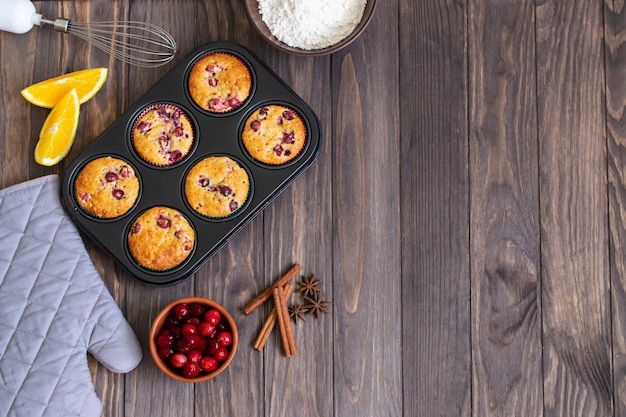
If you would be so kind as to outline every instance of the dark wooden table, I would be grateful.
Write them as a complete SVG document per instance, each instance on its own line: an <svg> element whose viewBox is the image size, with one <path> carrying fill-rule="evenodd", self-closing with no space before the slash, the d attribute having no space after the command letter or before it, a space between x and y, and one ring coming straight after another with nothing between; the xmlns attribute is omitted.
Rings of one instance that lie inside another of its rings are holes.
<svg viewBox="0 0 626 417"><path fill-rule="evenodd" d="M315 164L191 278L171 287L147 287L129 276L89 240L85 242L96 266L144 346L144 361L127 375L112 374L90 357L96 390L103 402L103 416L336 416L626 416L626 122L626 12L623 2L591 0L488 0L444 1L380 0L371 25L357 42L333 56L310 58L288 56L267 45L250 26L241 0L79 0L35 2L45 16L62 15L79 20L137 19L159 24L175 35L181 52L172 65L197 47L214 40L231 40L251 48L310 104L321 120L325 139ZM140 69L118 63L79 40L36 29L25 35L0 34L0 185L4 187L47 174L58 173L170 68ZM234 312L242 343L232 366L215 380L197 385L171 381L157 370L147 351L148 328L155 313L169 301L188 295L210 296ZM31 156L46 112L24 101L18 91L31 83L71 71L97 66L106 66L111 70L104 88L83 107L78 135L69 157L54 168L39 167ZM302 274L322 278L326 295L333 302L331 313L295 326L299 355L284 358L278 339L272 336L262 354L251 347L271 304L246 317L237 310L296 261L303 266Z"/></svg>

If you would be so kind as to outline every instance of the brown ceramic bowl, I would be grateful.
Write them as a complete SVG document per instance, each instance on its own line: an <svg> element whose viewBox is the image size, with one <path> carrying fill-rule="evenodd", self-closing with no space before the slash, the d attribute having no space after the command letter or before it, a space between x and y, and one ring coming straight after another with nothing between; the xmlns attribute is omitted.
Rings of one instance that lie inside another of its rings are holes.
<svg viewBox="0 0 626 417"><path fill-rule="evenodd" d="M371 20L376 4L376 0L367 0L363 15L361 21L349 36L337 43L328 47L321 49L317 49L307 50L290 46L277 39L270 31L264 22L259 11L258 0L245 0L245 3L248 15L253 25L263 38L278 49L290 54L310 57L327 55L338 51L352 43L365 29Z"/></svg>
<svg viewBox="0 0 626 417"><path fill-rule="evenodd" d="M236 352L238 344L238 331L235 323L232 317L224 307L212 300L200 297L188 297L174 301L161 310L152 323L149 336L149 347L151 355L158 368L171 378L183 382L202 382L214 378L226 369L231 362ZM205 312L213 308L218 310L221 315L221 320L229 329L232 335L232 342L227 348L229 354L225 361L221 362L215 370L209 373L203 372L194 378L188 378L182 375L182 372L170 365L168 361L160 358L157 351L157 338L169 318L173 308L180 303L185 303L189 305L196 303L205 307Z"/></svg>

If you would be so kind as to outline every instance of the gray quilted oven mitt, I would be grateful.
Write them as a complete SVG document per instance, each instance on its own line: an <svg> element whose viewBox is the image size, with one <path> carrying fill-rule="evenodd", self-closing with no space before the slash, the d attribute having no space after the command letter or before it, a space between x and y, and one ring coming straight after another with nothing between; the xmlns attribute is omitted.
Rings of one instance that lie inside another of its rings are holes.
<svg viewBox="0 0 626 417"><path fill-rule="evenodd" d="M78 232L61 206L59 190L59 178L53 174L0 190L0 416L25 417L52 416L100 416L102 407L94 388L87 360L87 351L113 372L129 372L138 365L142 357L142 351L136 336L108 291L90 259Z"/></svg>

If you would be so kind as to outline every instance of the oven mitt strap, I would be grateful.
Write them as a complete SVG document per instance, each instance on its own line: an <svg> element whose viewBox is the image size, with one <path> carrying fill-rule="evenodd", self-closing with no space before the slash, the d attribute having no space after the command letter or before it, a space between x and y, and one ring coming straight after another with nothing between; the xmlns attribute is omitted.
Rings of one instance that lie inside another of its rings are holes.
<svg viewBox="0 0 626 417"><path fill-rule="evenodd" d="M116 372L129 372L138 365L142 357L142 350L135 334L112 297L91 261L78 231L65 212L60 201L60 181L58 176L50 175L0 190L0 416L31 417L46 416L101 416L101 402L95 392L87 360L87 351L110 370Z"/></svg>

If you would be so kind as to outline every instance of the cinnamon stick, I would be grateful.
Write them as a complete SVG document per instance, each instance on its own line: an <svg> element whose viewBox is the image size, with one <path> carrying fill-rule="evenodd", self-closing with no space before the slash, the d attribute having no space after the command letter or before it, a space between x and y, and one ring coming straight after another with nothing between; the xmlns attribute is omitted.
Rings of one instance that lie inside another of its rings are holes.
<svg viewBox="0 0 626 417"><path fill-rule="evenodd" d="M275 325L277 318L277 309L275 305L266 320L253 346L255 349L261 351L266 343ZM286 284L282 289L285 299L288 300L294 288L294 286L290 284Z"/></svg>
<svg viewBox="0 0 626 417"><path fill-rule="evenodd" d="M242 308L242 312L247 315L248 315L254 311L268 299L271 297L275 288L279 288L283 286L287 283L300 271L301 267L300 265L296 263L282 276L270 286L260 293L254 298L250 301Z"/></svg>
<svg viewBox="0 0 626 417"><path fill-rule="evenodd" d="M293 329L289 316L287 305L282 290L279 288L273 288L273 296L277 313L277 320L279 327L282 342L285 355L289 357L298 354L297 350Z"/></svg>

